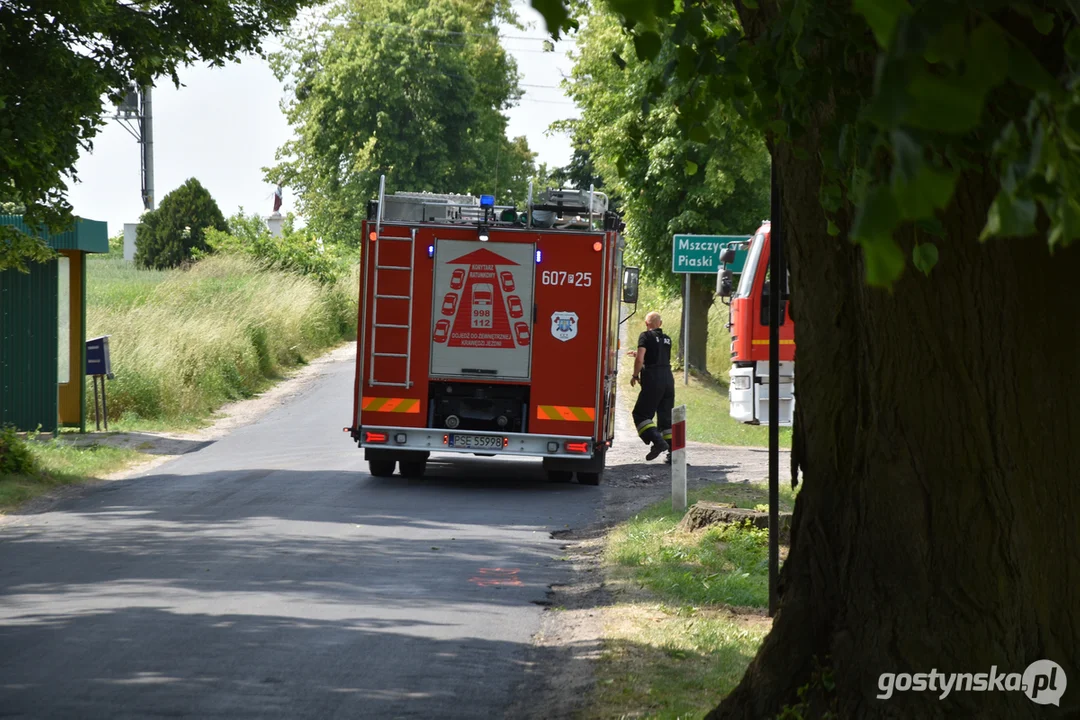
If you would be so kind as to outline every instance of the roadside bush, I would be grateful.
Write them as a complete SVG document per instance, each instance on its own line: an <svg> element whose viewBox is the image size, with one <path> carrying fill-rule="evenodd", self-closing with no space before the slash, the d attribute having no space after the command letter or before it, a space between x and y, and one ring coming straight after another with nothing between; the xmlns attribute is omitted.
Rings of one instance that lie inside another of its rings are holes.
<svg viewBox="0 0 1080 720"><path fill-rule="evenodd" d="M295 229L295 218L291 212L284 218L280 237L274 237L263 219L257 215L244 216L242 208L239 212L228 219L228 232L209 230L206 235L209 252L243 254L255 259L264 267L313 277L323 284L335 283L348 269L349 263L336 246L325 246L312 234L303 229Z"/></svg>
<svg viewBox="0 0 1080 720"><path fill-rule="evenodd" d="M0 476L7 475L25 475L30 476L37 475L40 469L36 460L26 442L18 436L16 428L10 425L0 426Z"/></svg>
<svg viewBox="0 0 1080 720"><path fill-rule="evenodd" d="M206 242L205 235L208 228L226 232L227 226L223 214L210 193L195 179L191 178L182 185L165 196L157 209L144 214L138 229L135 261L141 268L160 269L177 267L191 259L194 251L208 252L209 248Z"/></svg>

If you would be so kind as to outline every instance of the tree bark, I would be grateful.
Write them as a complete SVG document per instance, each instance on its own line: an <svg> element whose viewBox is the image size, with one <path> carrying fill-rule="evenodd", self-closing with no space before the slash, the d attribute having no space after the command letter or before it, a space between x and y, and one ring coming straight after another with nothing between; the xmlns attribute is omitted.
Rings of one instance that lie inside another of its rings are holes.
<svg viewBox="0 0 1080 720"><path fill-rule="evenodd" d="M1060 708L1080 712L1080 624L1075 615L1080 602L1080 495L1075 484L1080 476L1080 317L1080 246L1049 253L1044 238L977 241L996 186L984 176L967 176L946 216L947 236L938 265L928 279L910 268L891 293L866 287L860 252L823 232L814 165L779 153L793 297L798 306L796 380L805 485L796 502L790 554L781 574L782 603L772 631L737 689L708 718L772 718L810 680L816 663L831 664L836 690L821 693L819 708L835 701L841 717L1054 716L1019 692L954 692L942 701L935 693L897 692L888 700L877 700L879 674L887 672L1022 672L1035 659L1054 659L1072 680Z"/></svg>
<svg viewBox="0 0 1080 720"><path fill-rule="evenodd" d="M796 329L799 462L806 483L795 505L790 553L781 573L781 604L772 629L738 687L707 717L713 720L770 718L799 702L798 689L809 686L801 717L820 717L829 708L843 718L1074 717L1080 714L1080 490L1080 291L1080 245L1049 252L1044 237L977 241L997 185L985 171L971 171L959 181L957 196L943 214L947 240L938 242L941 260L928 278L910 265L891 293L866 286L861 253L845 240L827 235L817 195L820 181L816 160L799 161L782 147L773 153L783 179L783 209ZM1070 682L1059 707L1036 705L1021 692L897 692L878 700L880 673L1005 673L1023 673L1030 663L1045 658L1060 664ZM916 235L900 238L909 259ZM820 666L830 671L831 682L818 682Z"/></svg>
<svg viewBox="0 0 1080 720"><path fill-rule="evenodd" d="M689 363L691 368L704 373L709 373L707 354L708 334L708 314L714 302L714 287L705 282L699 277L691 276L689 306L690 314L690 332ZM678 361L681 365L686 311L686 307L684 306L679 319L679 356ZM682 292L685 296L685 283Z"/></svg>

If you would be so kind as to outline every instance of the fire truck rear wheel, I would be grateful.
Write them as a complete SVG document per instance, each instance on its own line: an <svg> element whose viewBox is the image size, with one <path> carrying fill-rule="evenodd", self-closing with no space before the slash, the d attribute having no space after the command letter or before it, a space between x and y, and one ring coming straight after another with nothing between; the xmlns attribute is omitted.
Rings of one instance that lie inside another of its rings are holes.
<svg viewBox="0 0 1080 720"><path fill-rule="evenodd" d="M578 483L582 485L596 486L601 483L603 476L603 472L578 472L577 477Z"/></svg>
<svg viewBox="0 0 1080 720"><path fill-rule="evenodd" d="M407 478L420 478L425 474L426 468L426 460L408 461L403 460L399 463L401 475Z"/></svg>
<svg viewBox="0 0 1080 720"><path fill-rule="evenodd" d="M380 458L372 458L368 460L370 474L375 477L385 478L393 476L397 462L392 459L378 457Z"/></svg>

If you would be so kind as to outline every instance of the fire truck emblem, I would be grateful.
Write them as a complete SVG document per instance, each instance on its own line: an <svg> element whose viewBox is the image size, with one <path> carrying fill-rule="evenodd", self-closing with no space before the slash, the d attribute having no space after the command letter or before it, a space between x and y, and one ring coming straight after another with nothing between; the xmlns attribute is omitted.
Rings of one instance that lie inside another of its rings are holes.
<svg viewBox="0 0 1080 720"><path fill-rule="evenodd" d="M551 317L552 322L551 331L552 335L557 339L564 342L571 340L577 335L578 317L576 313L572 312L555 312Z"/></svg>

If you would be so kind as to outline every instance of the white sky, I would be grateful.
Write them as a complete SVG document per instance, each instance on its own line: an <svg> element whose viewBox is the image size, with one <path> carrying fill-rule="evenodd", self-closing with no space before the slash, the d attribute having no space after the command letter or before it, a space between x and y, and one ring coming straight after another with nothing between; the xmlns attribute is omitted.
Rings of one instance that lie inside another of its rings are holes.
<svg viewBox="0 0 1080 720"><path fill-rule="evenodd" d="M264 181L261 168L275 164L274 153L292 134L278 105L283 93L267 62L253 56L222 68L192 66L179 73L183 86L176 89L168 79L160 80L153 93L154 179L156 202L191 177L197 178L213 195L227 218L237 211L271 213L273 186ZM524 0L513 2L521 20L530 26L524 32L511 27L503 29L506 36L536 38L531 40L507 39L502 42L517 61L525 94L521 103L508 112L510 137L525 135L539 162L555 167L567 164L572 152L568 136L546 132L555 120L580 116L576 107L557 85L573 66L566 53L573 48L573 41L556 42L555 53L542 53L546 30L542 17ZM79 183L69 183L69 199L77 216L107 222L110 236L120 233L124 222L137 222L142 210L140 183L140 147L120 122L109 120L95 139L93 151L83 153L76 167ZM283 212L296 211L296 202L288 187L284 189ZM271 38L266 43L267 51L281 47Z"/></svg>

